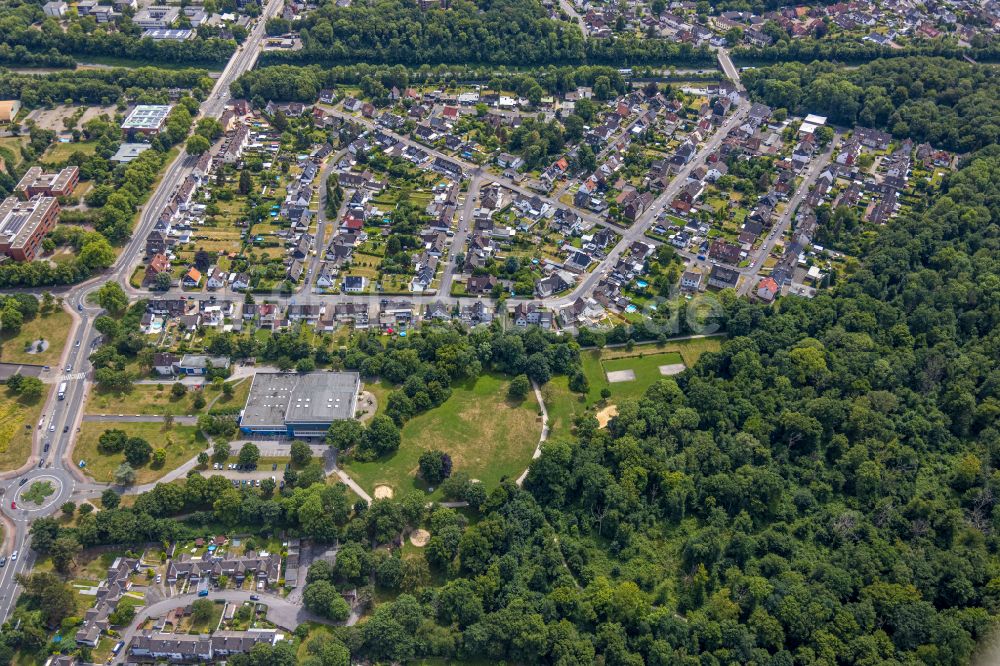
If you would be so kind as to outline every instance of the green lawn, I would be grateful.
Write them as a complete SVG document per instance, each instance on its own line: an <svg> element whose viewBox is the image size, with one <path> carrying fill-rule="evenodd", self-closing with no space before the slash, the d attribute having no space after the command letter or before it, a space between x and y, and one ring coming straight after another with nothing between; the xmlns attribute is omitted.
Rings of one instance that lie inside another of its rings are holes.
<svg viewBox="0 0 1000 666"><path fill-rule="evenodd" d="M703 352L719 350L724 336L670 342L660 345L654 343L635 345L631 351L624 347L608 349L583 351L581 355L582 365L590 386L587 396L587 403L592 405L600 400L600 393L603 388L608 388L613 392L609 402L622 399L635 399L641 397L647 388L663 377L659 369L661 365L683 364L691 368ZM635 375L635 380L608 383L606 373L631 369Z"/></svg>
<svg viewBox="0 0 1000 666"><path fill-rule="evenodd" d="M658 366L683 363L682 358L678 352L667 352L638 355L638 351L636 356L611 359L602 359L599 351L584 353L584 369L590 384L590 389L587 400L592 403L600 399L600 391L607 386L612 392L611 401L626 399L636 399L642 396L646 389L663 377ZM635 376L634 380L608 383L606 373L631 370Z"/></svg>
<svg viewBox="0 0 1000 666"><path fill-rule="evenodd" d="M390 485L398 496L416 490L426 491L426 485L416 478L419 456L424 450L439 449L451 455L455 471L462 471L481 481L491 490L504 477L517 477L529 464L540 433L538 405L531 396L519 404L510 404L506 398L508 380L494 375L483 375L475 383L467 382L454 386L451 397L442 405L410 420L403 426L401 448L390 457L369 463L350 462L344 465L346 472L371 494L376 485Z"/></svg>
<svg viewBox="0 0 1000 666"><path fill-rule="evenodd" d="M213 407L220 408L245 405L251 382L247 378L235 384L233 394L227 397L219 390L210 385L200 391L190 387L184 395L178 398L173 396L171 392L172 382L157 384L135 384L129 393L103 392L95 389L90 393L85 412L89 414L131 414L154 415L196 415ZM194 397L200 392L204 392L206 406L200 410L193 406Z"/></svg>
<svg viewBox="0 0 1000 666"><path fill-rule="evenodd" d="M114 470L125 460L122 454L106 455L98 451L98 442L101 434L107 429L121 429L130 436L142 437L155 449L162 447L166 450L166 462L162 468L152 469L148 464L136 469L136 484L153 482L181 464L191 459L206 448L208 443L197 431L196 426L174 425L166 430L163 423L125 423L83 422L73 454L73 462L78 464L81 459L86 461L85 472L98 481L109 482L113 480Z"/></svg>
<svg viewBox="0 0 1000 666"><path fill-rule="evenodd" d="M33 319L25 321L20 331L15 335L0 332L0 361L6 362L58 366L66 342L72 320L70 315L61 308L47 314L39 314ZM40 353L27 353L25 345L41 339L46 340L49 344L47 349Z"/></svg>
<svg viewBox="0 0 1000 666"><path fill-rule="evenodd" d="M45 401L43 396L33 403L24 403L5 388L0 391L0 469L14 469L25 463L29 455L34 429L37 425Z"/></svg>
<svg viewBox="0 0 1000 666"><path fill-rule="evenodd" d="M85 142L67 143L52 143L46 150L41 157L40 161L46 163L60 163L64 162L72 155L78 151L86 155L91 155L95 153L97 148L97 141L83 141Z"/></svg>

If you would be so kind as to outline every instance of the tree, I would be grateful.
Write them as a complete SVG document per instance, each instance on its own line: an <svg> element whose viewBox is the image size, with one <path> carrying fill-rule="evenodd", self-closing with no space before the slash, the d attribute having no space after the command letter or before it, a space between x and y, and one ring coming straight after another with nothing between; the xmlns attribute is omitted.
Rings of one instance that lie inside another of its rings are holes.
<svg viewBox="0 0 1000 666"><path fill-rule="evenodd" d="M77 507L75 503L71 501L67 501L61 506L61 510L63 514L67 517L72 517L75 512Z"/></svg>
<svg viewBox="0 0 1000 666"><path fill-rule="evenodd" d="M199 410L205 407L206 403L206 400L202 391L198 391L195 395L192 401L192 405L194 409Z"/></svg>
<svg viewBox="0 0 1000 666"><path fill-rule="evenodd" d="M186 394L187 390L186 385L178 381L173 384L171 388L171 395L176 398L181 398Z"/></svg>
<svg viewBox="0 0 1000 666"><path fill-rule="evenodd" d="M205 451L201 451L197 457L197 461L199 466L203 467L207 466L210 460L210 455Z"/></svg>
<svg viewBox="0 0 1000 666"><path fill-rule="evenodd" d="M312 460L312 450L310 446L304 442L297 440L292 442L290 449L290 457L293 464L300 467L307 465Z"/></svg>
<svg viewBox="0 0 1000 666"><path fill-rule="evenodd" d="M361 441L364 432L361 424L357 421L353 419L343 419L332 422L328 430L326 437L327 443L332 447L340 451L345 451L350 449Z"/></svg>
<svg viewBox="0 0 1000 666"><path fill-rule="evenodd" d="M166 450L163 448L158 448L153 451L151 465L156 468L161 468L165 465L166 461Z"/></svg>
<svg viewBox="0 0 1000 666"><path fill-rule="evenodd" d="M103 284L98 290L96 294L96 298L99 305L106 310L113 316L118 317L123 314L128 306L128 299L122 287L117 282L109 281Z"/></svg>
<svg viewBox="0 0 1000 666"><path fill-rule="evenodd" d="M128 440L127 434L123 431L119 429L106 430L100 435L98 443L98 449L102 452L108 454L115 454L123 451Z"/></svg>
<svg viewBox="0 0 1000 666"><path fill-rule="evenodd" d="M248 442L243 445L238 455L239 464L246 466L256 466L260 457L260 452L257 446L251 442Z"/></svg>
<svg viewBox="0 0 1000 666"><path fill-rule="evenodd" d="M420 476L429 484L436 487L440 482L451 475L452 467L452 461L449 455L439 450L429 450L422 453L419 459L419 468Z"/></svg>
<svg viewBox="0 0 1000 666"><path fill-rule="evenodd" d="M122 462L116 469L114 473L114 479L116 484L124 486L131 485L135 480L136 475L134 469L126 462Z"/></svg>
<svg viewBox="0 0 1000 666"><path fill-rule="evenodd" d="M362 446L365 450L376 457L388 454L398 449L400 442L400 434L398 428L391 418L385 415L377 415L372 420L364 432L362 440Z"/></svg>
<svg viewBox="0 0 1000 666"><path fill-rule="evenodd" d="M169 272L165 271L157 273L154 279L152 288L157 291L166 291L170 289L173 283L173 280Z"/></svg>
<svg viewBox="0 0 1000 666"><path fill-rule="evenodd" d="M194 155L199 155L209 150L211 146L210 142L203 136L196 134L188 138L185 148L188 153Z"/></svg>
<svg viewBox="0 0 1000 666"><path fill-rule="evenodd" d="M109 488L101 493L101 503L103 508L107 510L112 510L118 507L120 500L120 495L110 488Z"/></svg>
<svg viewBox="0 0 1000 666"><path fill-rule="evenodd" d="M213 458L218 462L225 462L231 454L231 448L228 442L221 440L217 440L214 445L213 450Z"/></svg>
<svg viewBox="0 0 1000 666"><path fill-rule="evenodd" d="M49 626L58 626L63 620L76 612L77 606L75 593L68 583L64 583L61 579L52 573L40 572L26 576L22 574L17 574L17 579L24 589L23 595L28 608L40 611L44 622Z"/></svg>
<svg viewBox="0 0 1000 666"><path fill-rule="evenodd" d="M198 599L191 603L191 612L193 623L203 624L209 621L212 617L215 604L211 600L205 599Z"/></svg>
<svg viewBox="0 0 1000 666"><path fill-rule="evenodd" d="M123 450L126 461L133 467L139 467L149 462L153 450L150 444L145 440L139 437L129 437L126 442Z"/></svg>
<svg viewBox="0 0 1000 666"><path fill-rule="evenodd" d="M252 187L252 179L248 170L244 169L240 173L238 184L238 190L240 195L248 195Z"/></svg>
<svg viewBox="0 0 1000 666"><path fill-rule="evenodd" d="M512 379L508 389L508 398L514 401L519 401L524 400L531 388L530 381L526 375L518 375Z"/></svg>
<svg viewBox="0 0 1000 666"><path fill-rule="evenodd" d="M319 580L307 585L303 593L303 602L306 608L315 613L328 619L339 622L347 619L350 613L350 607L346 601L328 580Z"/></svg>
<svg viewBox="0 0 1000 666"><path fill-rule="evenodd" d="M108 617L108 621L112 626L121 627L127 626L131 623L135 616L135 605L128 599L122 599L117 605L112 613Z"/></svg>
<svg viewBox="0 0 1000 666"><path fill-rule="evenodd" d="M68 534L57 538L54 543L50 551L50 555L55 569L61 573L65 574L69 572L76 557L82 549L81 545L74 535Z"/></svg>
<svg viewBox="0 0 1000 666"><path fill-rule="evenodd" d="M16 393L20 396L21 400L28 403L32 403L38 400L43 394L45 385L41 380L35 377L25 376L22 380Z"/></svg>

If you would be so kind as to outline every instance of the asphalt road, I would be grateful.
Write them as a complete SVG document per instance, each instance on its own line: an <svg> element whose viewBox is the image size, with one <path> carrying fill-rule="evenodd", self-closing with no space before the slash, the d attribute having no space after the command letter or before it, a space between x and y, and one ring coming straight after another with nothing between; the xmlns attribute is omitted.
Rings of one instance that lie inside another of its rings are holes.
<svg viewBox="0 0 1000 666"><path fill-rule="evenodd" d="M19 551L19 560L9 562L0 572L0 625L7 619L19 593L15 575L29 569L34 557L29 550L29 524L35 518L54 513L75 494L92 494L106 486L87 481L71 459L73 437L81 421L88 388L88 374L92 371L88 359L92 343L99 335L92 324L102 310L88 302L88 296L106 282L119 282L128 292L131 288L127 281L134 265L144 248L145 237L169 198L190 171L193 160L181 149L179 156L167 168L158 186L144 206L131 239L112 268L100 276L64 291L66 307L75 320L60 365L67 376L67 388L63 399L58 399L54 385L44 408L43 427L36 430L27 464L20 469L0 474L0 490L3 494L2 512L5 525L5 552ZM279 10L284 0L270 0L242 47L230 60L208 98L201 105L200 116L219 117L229 99L229 86L236 78L255 64L265 32L265 21ZM43 478L56 486L56 492L39 507L27 507L18 502L16 510L11 504L20 488L29 488L33 480ZM22 487L19 479L28 479Z"/></svg>

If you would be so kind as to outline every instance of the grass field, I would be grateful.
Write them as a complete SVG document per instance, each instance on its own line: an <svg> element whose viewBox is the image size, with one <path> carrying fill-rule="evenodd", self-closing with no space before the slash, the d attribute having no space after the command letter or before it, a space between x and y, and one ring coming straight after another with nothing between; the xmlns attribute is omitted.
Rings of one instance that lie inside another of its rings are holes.
<svg viewBox="0 0 1000 666"><path fill-rule="evenodd" d="M35 403L29 404L24 403L4 388L0 393L0 469L8 470L16 468L25 463L29 455L34 428L38 422L44 403L44 398L38 399Z"/></svg>
<svg viewBox="0 0 1000 666"><path fill-rule="evenodd" d="M98 481L109 482L113 480L114 471L124 460L123 454L106 455L98 451L98 442L101 434L107 429L119 429L131 436L141 437L151 444L154 450L161 447L166 450L166 462L162 468L152 469L148 464L136 469L136 484L153 482L206 449L208 442L198 434L195 426L175 425L166 430L163 423L126 423L83 422L73 454L73 462L78 464L81 459L86 460L86 467L84 471Z"/></svg>
<svg viewBox="0 0 1000 666"><path fill-rule="evenodd" d="M610 402L623 399L636 399L642 396L646 389L664 376L660 373L659 366L682 363L691 368L705 351L718 351L725 337L713 337L669 342L662 345L652 344L635 345L631 351L624 347L580 352L582 365L590 386L587 396L587 403L591 405L599 401L601 389L608 388L612 391ZM635 380L609 383L605 373L631 369L635 375Z"/></svg>
<svg viewBox="0 0 1000 666"><path fill-rule="evenodd" d="M194 397L200 392L189 387L187 393L176 399L171 392L172 383L152 384L135 384L129 393L102 392L95 390L91 392L85 410L86 414L131 414L154 415L195 415L213 407L220 408L245 404L251 382L247 379L235 384L233 394L228 397L210 385L203 389L207 406L200 411L193 406Z"/></svg>
<svg viewBox="0 0 1000 666"><path fill-rule="evenodd" d="M410 420L403 428L400 449L390 457L369 463L351 462L345 465L346 472L370 493L376 485L390 485L398 496L415 490L426 491L426 485L416 478L419 456L424 450L439 449L451 455L455 471L462 471L483 482L489 490L495 487L503 477L517 477L529 464L540 433L538 406L531 397L519 404L510 404L506 398L508 381L498 376L484 374L474 383L468 382L454 386L451 397L442 405Z"/></svg>
<svg viewBox="0 0 1000 666"><path fill-rule="evenodd" d="M15 335L4 333L0 334L0 361L15 363L35 364L57 366L66 343L72 320L70 315L62 309L58 309L45 315L39 314L33 319L24 322L19 333ZM31 354L25 351L25 345L43 338L50 344L44 352Z"/></svg>
<svg viewBox="0 0 1000 666"><path fill-rule="evenodd" d="M56 164L65 162L70 156L77 152L87 155L95 154L97 147L96 141L83 141L85 142L67 143L52 143L46 150L41 157L40 162Z"/></svg>

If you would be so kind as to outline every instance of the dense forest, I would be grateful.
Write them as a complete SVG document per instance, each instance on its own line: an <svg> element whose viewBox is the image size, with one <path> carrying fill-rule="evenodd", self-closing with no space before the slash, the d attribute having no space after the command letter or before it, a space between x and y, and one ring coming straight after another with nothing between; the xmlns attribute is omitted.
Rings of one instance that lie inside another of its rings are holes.
<svg viewBox="0 0 1000 666"><path fill-rule="evenodd" d="M63 104L67 99L76 104L107 105L136 100L151 100L155 94L165 103L168 99L168 91L172 88L211 90L214 83L204 69L165 69L150 67L79 70L41 74L31 74L19 73L0 68L0 99L20 99L23 106L30 109L45 105Z"/></svg>
<svg viewBox="0 0 1000 666"><path fill-rule="evenodd" d="M927 141L937 147L954 151L965 152L1000 142L1000 75L993 67L981 66L939 58L908 58L876 61L854 69L839 68L832 63L818 61L810 64L790 63L765 67L744 72L743 80L749 91L764 103L796 113L816 113L829 116L832 122L850 127L857 124L888 129L898 137L909 137L919 142Z"/></svg>
<svg viewBox="0 0 1000 666"><path fill-rule="evenodd" d="M532 0L492 0L475 3L465 0L454 0L447 10L420 10L416 3L399 0L379 0L369 4L353 4L345 8L328 2L301 21L302 50L291 52L268 52L262 56L262 65L287 63L335 65L358 62L413 65L434 64L489 63L521 66L556 64L612 64L619 66L665 63L700 65L715 62L710 51L665 40L624 37L607 40L586 40L576 23L549 19L538 3Z"/></svg>
<svg viewBox="0 0 1000 666"><path fill-rule="evenodd" d="M884 46L854 38L821 39L803 38L785 41L765 47L742 46L733 50L732 57L738 64L745 65L792 61L809 62L816 60L837 62L843 64L860 64L883 58L908 58L918 56L936 56L958 59L969 57L981 62L995 62L1000 55L997 45L988 45L976 48L961 47L956 44L939 40L906 45L898 48Z"/></svg>

